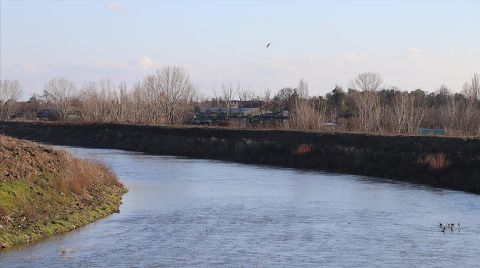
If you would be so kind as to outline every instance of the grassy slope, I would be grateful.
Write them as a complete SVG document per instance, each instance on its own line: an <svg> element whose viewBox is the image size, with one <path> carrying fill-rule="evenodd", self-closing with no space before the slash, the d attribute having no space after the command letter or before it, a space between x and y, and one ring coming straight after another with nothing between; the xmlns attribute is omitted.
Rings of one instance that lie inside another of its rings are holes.
<svg viewBox="0 0 480 268"><path fill-rule="evenodd" d="M32 242L51 235L65 232L74 229L110 214L118 210L125 189L111 172L101 164L75 159L65 153L55 151L48 147L40 146L33 143L0 136L0 245L9 247Z"/></svg>

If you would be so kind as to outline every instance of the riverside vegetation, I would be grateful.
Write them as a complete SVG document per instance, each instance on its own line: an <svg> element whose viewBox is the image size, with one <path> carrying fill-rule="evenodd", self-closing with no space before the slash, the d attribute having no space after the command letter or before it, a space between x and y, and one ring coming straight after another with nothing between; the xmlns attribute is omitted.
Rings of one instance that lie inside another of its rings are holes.
<svg viewBox="0 0 480 268"><path fill-rule="evenodd" d="M476 138L391 135L378 135L355 133L335 133L303 131L268 130L245 130L222 128L153 126L124 124L102 124L34 122L0 122L0 133L20 138L65 145L138 151L155 154L188 156L198 158L218 159L245 163L273 165L296 168L311 169L379 177L477 193L480 193L480 139Z"/></svg>
<svg viewBox="0 0 480 268"><path fill-rule="evenodd" d="M29 243L45 237L69 231L118 211L122 196L127 189L120 183L115 175L102 163L78 159L62 151L57 151L48 146L39 145L35 143L4 136L0 136L0 248L6 248Z"/></svg>

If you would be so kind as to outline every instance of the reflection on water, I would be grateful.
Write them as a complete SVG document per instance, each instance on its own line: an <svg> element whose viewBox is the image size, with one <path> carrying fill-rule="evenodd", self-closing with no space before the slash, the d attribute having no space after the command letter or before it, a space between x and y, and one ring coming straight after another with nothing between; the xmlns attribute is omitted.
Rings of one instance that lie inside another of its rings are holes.
<svg viewBox="0 0 480 268"><path fill-rule="evenodd" d="M154 156L115 150L68 148L76 155L95 158L106 162L120 177L130 190L125 196L121 212L62 236L57 236L31 246L0 253L0 267L127 267L192 266L312 266L350 266L400 266L475 266L479 264L480 232L480 196L452 191L436 190L426 187L375 180L356 176L327 174L212 161L162 156ZM460 222L463 229L442 233L437 225L441 222Z"/></svg>

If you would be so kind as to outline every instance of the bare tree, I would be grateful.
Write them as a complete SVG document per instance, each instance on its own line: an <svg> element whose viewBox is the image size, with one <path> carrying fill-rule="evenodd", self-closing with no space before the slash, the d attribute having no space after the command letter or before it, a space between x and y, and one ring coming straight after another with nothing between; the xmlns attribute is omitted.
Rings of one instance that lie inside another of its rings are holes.
<svg viewBox="0 0 480 268"><path fill-rule="evenodd" d="M160 108L161 114L165 119L168 124L173 125L183 123L187 114L191 113L192 109L192 104L195 94L195 90L186 71L180 67L173 67L167 66L158 71L154 74L146 77L143 84L147 93L147 94L153 103L154 108ZM157 117L154 121L158 121Z"/></svg>
<svg viewBox="0 0 480 268"><path fill-rule="evenodd" d="M239 82L237 82L236 92L239 99L239 101L250 101L254 99L255 98L255 94L247 87L245 87Z"/></svg>
<svg viewBox="0 0 480 268"><path fill-rule="evenodd" d="M264 90L263 97L262 96L263 101L268 102L272 101L271 100L271 90L267 88L267 89Z"/></svg>
<svg viewBox="0 0 480 268"><path fill-rule="evenodd" d="M1 80L0 83L0 119L9 119L12 114L13 114L15 109L17 105L16 104L22 93L21 85L18 81L8 80Z"/></svg>
<svg viewBox="0 0 480 268"><path fill-rule="evenodd" d="M132 102L128 117L130 122L139 123L155 123L152 116L155 112L155 107L151 106L151 101L149 100L149 96L145 88L141 83L137 83L134 87L134 89L130 96Z"/></svg>
<svg viewBox="0 0 480 268"><path fill-rule="evenodd" d="M443 128L449 133L452 134L460 134L459 132L462 119L460 115L461 113L461 109L459 109L460 106L458 102L455 97L454 97L447 95L446 104L440 112L441 120Z"/></svg>
<svg viewBox="0 0 480 268"><path fill-rule="evenodd" d="M480 74L476 73L472 76L472 77L470 82L467 81L464 85L463 88L463 92L469 99L476 100L480 100Z"/></svg>
<svg viewBox="0 0 480 268"><path fill-rule="evenodd" d="M480 74L475 73L472 78L470 82L466 82L463 87L463 92L467 97L467 101L466 106L464 110L463 131L465 133L470 133L473 131L480 131L480 126L476 126L474 125L480 121L479 116L480 112L476 101L480 100Z"/></svg>
<svg viewBox="0 0 480 268"><path fill-rule="evenodd" d="M259 99L263 101L263 105L260 106L260 113L262 114L266 114L266 113L269 108L271 104L271 92L268 88L264 90L263 96L260 96Z"/></svg>
<svg viewBox="0 0 480 268"><path fill-rule="evenodd" d="M379 131L381 127L380 124L381 120L382 110L381 101L379 96L376 92L372 91L364 91L362 92L355 92L353 96L356 108L357 108L357 117L356 128L361 131L366 132L372 132Z"/></svg>
<svg viewBox="0 0 480 268"><path fill-rule="evenodd" d="M326 117L326 103L321 103L316 106L310 101L302 98L298 98L295 102L292 114L290 120L291 120L290 127L293 127L294 129L311 130L319 130L323 129L323 125L325 121Z"/></svg>
<svg viewBox="0 0 480 268"><path fill-rule="evenodd" d="M369 72L365 72L358 75L355 79L353 83L354 83L354 88L355 88L362 91L377 91L383 83L383 80L380 75L381 74Z"/></svg>
<svg viewBox="0 0 480 268"><path fill-rule="evenodd" d="M82 87L79 95L82 105L81 104L82 110L82 114L83 118L89 121L97 122L99 121L103 121L102 114L102 102L104 102L98 90L98 84L95 82L85 82Z"/></svg>
<svg viewBox="0 0 480 268"><path fill-rule="evenodd" d="M150 123L157 124L166 122L166 113L163 106L163 99L165 98L162 86L160 80L164 79L162 75L158 69L155 74L150 75L144 78L142 88L137 91L138 97L143 96L146 100L146 105L150 111L148 117L148 122Z"/></svg>
<svg viewBox="0 0 480 268"><path fill-rule="evenodd" d="M76 95L76 88L74 83L66 79L62 78L54 78L45 84L44 91L44 96L47 101L48 102L54 105L54 107L59 114L61 119L65 119L67 114L71 111L71 103L73 99Z"/></svg>
<svg viewBox="0 0 480 268"><path fill-rule="evenodd" d="M418 94L405 92L397 92L394 98L393 105L393 112L395 120L396 132L401 133L415 133L420 125L425 115L425 110L426 110L424 98Z"/></svg>
<svg viewBox="0 0 480 268"><path fill-rule="evenodd" d="M444 96L448 96L450 95L450 91L446 85L444 84L443 83L437 91L438 94Z"/></svg>
<svg viewBox="0 0 480 268"><path fill-rule="evenodd" d="M79 95L81 102L83 116L86 120L98 122L118 122L127 121L125 112L128 108L129 101L129 97L126 90L126 83L121 83L118 87L118 92L110 79L103 79L98 82L88 82L83 85Z"/></svg>
<svg viewBox="0 0 480 268"><path fill-rule="evenodd" d="M235 92L233 84L230 82L223 82L221 86L222 95L221 98L223 101L228 111L229 116L230 115L232 111L233 101L235 97Z"/></svg>
<svg viewBox="0 0 480 268"><path fill-rule="evenodd" d="M125 82L122 82L118 87L118 93L115 92L114 97L112 101L113 102L114 110L112 116L114 121L117 122L128 122L127 113L128 115L129 108L131 104L129 96L127 92L127 86Z"/></svg>
<svg viewBox="0 0 480 268"><path fill-rule="evenodd" d="M298 85L297 89L297 93L299 97L300 98L305 99L309 97L309 90L308 83L306 80L302 79L300 79Z"/></svg>
<svg viewBox="0 0 480 268"><path fill-rule="evenodd" d="M354 94L354 99L357 109L357 129L368 132L373 131L380 131L381 129L382 106L380 97L376 92L380 87L383 81L380 74L368 72L359 74L353 83L355 88L361 91Z"/></svg>

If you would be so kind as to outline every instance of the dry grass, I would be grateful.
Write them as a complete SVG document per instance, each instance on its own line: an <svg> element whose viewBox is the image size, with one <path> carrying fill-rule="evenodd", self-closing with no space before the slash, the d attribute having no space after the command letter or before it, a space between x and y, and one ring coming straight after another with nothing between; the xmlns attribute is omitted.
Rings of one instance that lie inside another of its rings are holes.
<svg viewBox="0 0 480 268"><path fill-rule="evenodd" d="M87 200L91 198L89 191L98 184L110 186L114 185L117 186L121 186L121 184L114 173L104 164L98 161L92 161L68 157L64 160L65 167L60 174L59 179L55 181L56 186L59 190L72 192Z"/></svg>
<svg viewBox="0 0 480 268"><path fill-rule="evenodd" d="M420 163L426 164L427 165L429 169L436 170L441 170L447 168L450 164L450 163L447 158L447 156L443 153L431 153L418 160L419 164Z"/></svg>
<svg viewBox="0 0 480 268"><path fill-rule="evenodd" d="M56 151L49 147L26 141L0 136L0 226L0 244L9 246L33 241L49 235L70 230L99 218L103 217L117 210L123 193L125 193L125 189L112 171L101 162L84 160L75 158L66 152Z"/></svg>
<svg viewBox="0 0 480 268"><path fill-rule="evenodd" d="M20 140L0 135L0 181L17 180L32 180L39 176L50 176L59 178L51 181L51 185L56 187L61 190L69 190L78 194L82 193L96 183L121 186L115 174L109 168L99 161L92 161L74 158L66 152L53 150L50 146L39 145L35 143L23 140Z"/></svg>
<svg viewBox="0 0 480 268"><path fill-rule="evenodd" d="M312 145L308 144L303 144L299 145L296 149L294 153L297 154L304 154L308 153L312 151Z"/></svg>
<svg viewBox="0 0 480 268"><path fill-rule="evenodd" d="M318 107L314 107L314 105L304 100L299 100L295 102L294 111L291 117L290 128L298 130L323 130L324 128L323 124L326 118L326 109L325 111L326 106Z"/></svg>

